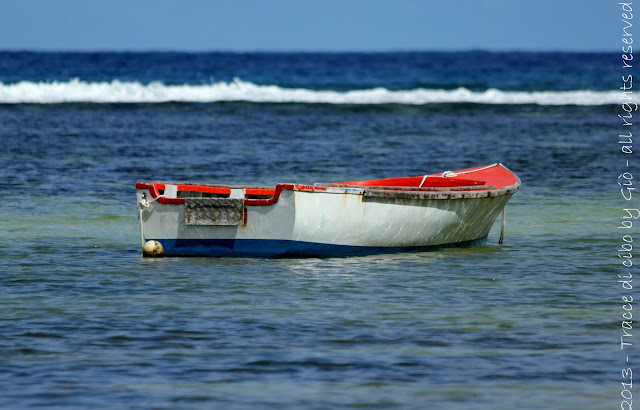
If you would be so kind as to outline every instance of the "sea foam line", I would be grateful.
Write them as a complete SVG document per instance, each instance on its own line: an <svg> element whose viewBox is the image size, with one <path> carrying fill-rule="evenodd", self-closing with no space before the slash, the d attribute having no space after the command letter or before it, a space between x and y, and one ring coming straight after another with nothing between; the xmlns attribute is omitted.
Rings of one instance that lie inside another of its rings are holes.
<svg viewBox="0 0 640 410"><path fill-rule="evenodd" d="M463 88L451 90L418 88L410 90L390 90L382 87L367 89L346 91L314 90L299 88L285 88L275 85L259 85L237 79L231 82L221 82L199 85L166 85L160 82L152 82L148 84L115 80L108 82L89 82L73 79L68 82L36 82L24 81L8 84L0 83L0 103L10 104L17 103L36 103L49 104L75 102L104 103L138 103L239 101L273 103L375 104L397 104L418 105L440 103L518 104L561 105L594 105L617 104L619 96L616 92L583 90L569 91L505 91L494 89L478 92Z"/></svg>

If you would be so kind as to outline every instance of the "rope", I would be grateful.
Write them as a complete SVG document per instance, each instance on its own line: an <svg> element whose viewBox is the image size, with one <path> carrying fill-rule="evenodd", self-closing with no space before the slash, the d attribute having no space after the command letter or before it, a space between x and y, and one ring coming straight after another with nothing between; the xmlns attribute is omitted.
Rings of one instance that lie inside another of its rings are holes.
<svg viewBox="0 0 640 410"><path fill-rule="evenodd" d="M149 207L151 203L155 202L158 198L165 197L161 195L160 194L157 198L153 198L150 200L148 200L146 194L143 193L143 195L139 203L140 206L138 208L139 210L138 215L138 219L140 227L141 239L141 245L143 249L144 247L145 242L144 238L143 227L142 217L143 209Z"/></svg>
<svg viewBox="0 0 640 410"><path fill-rule="evenodd" d="M150 200L147 199L146 194L147 193L143 193L143 195L140 201L139 202L143 207L147 208L151 205L150 204L156 201L161 198L165 198L165 196L163 195L159 195L155 198L153 198Z"/></svg>
<svg viewBox="0 0 640 410"><path fill-rule="evenodd" d="M142 249L141 247L141 251L144 247L145 242L144 237L143 231L142 216L143 208L139 206L138 219L140 227L141 243Z"/></svg>
<svg viewBox="0 0 640 410"><path fill-rule="evenodd" d="M499 245L502 245L503 243L505 231L505 222L506 204L504 208L503 206L502 215L501 228L501 232L499 240Z"/></svg>
<svg viewBox="0 0 640 410"><path fill-rule="evenodd" d="M444 177L454 177L458 175L482 171L499 165L499 163L495 163L481 168L465 171L458 172L448 171L443 172L441 176Z"/></svg>

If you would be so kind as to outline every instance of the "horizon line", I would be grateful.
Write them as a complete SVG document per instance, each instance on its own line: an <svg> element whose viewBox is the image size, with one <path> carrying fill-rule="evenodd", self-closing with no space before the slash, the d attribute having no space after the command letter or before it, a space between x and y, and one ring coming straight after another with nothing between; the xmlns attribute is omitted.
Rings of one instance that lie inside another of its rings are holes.
<svg viewBox="0 0 640 410"><path fill-rule="evenodd" d="M70 48L66 49L40 48L0 48L0 52L5 53L11 52L38 53L129 53L148 53L205 54L223 53L230 54L385 54L418 53L491 53L501 54L508 53L561 53L578 54L591 53L596 54L617 53L617 49L607 50L595 49L591 50L571 49L503 49L479 48L475 47L455 49L431 49L405 48L370 50L366 49L346 49L342 50L320 49L224 49L179 49L169 48L165 49L157 48L138 49L114 48Z"/></svg>

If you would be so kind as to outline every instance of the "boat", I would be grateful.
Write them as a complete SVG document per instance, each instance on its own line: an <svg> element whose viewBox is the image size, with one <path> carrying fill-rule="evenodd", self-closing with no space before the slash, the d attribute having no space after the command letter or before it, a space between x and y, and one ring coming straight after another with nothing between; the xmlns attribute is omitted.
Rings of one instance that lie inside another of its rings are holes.
<svg viewBox="0 0 640 410"><path fill-rule="evenodd" d="M225 256L248 257L321 257L432 250L442 248L485 244L490 231L501 211L503 216L500 243L504 232L504 209L511 196L519 190L521 183L519 177L501 163L418 176L344 182L305 184L283 183L272 186L229 185L157 182L140 182L136 183L138 214L144 256Z"/></svg>

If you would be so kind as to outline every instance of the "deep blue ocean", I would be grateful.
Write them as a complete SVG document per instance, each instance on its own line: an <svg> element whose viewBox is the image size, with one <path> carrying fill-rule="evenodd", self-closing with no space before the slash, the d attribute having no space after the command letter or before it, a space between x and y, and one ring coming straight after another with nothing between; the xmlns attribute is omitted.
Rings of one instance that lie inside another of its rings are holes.
<svg viewBox="0 0 640 410"><path fill-rule="evenodd" d="M452 53L64 53L0 52L0 388L0 408L120 408L311 409L344 408L449 409L619 409L621 370L633 364L620 349L622 301L617 250L622 207L616 181L621 171L619 102L621 67L618 54L494 52ZM250 184L309 183L419 175L501 161L520 176L523 186L508 204L505 244L498 246L499 223L493 228L486 246L415 253L320 259L183 258L141 259L134 183L155 180Z"/></svg>

